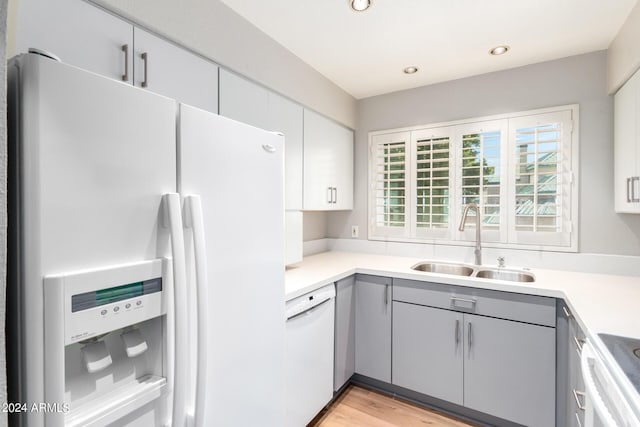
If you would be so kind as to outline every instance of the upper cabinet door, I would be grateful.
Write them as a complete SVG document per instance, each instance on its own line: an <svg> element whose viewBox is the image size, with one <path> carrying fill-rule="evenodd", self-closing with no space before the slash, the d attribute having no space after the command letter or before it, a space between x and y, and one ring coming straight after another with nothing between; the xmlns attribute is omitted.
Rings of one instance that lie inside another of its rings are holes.
<svg viewBox="0 0 640 427"><path fill-rule="evenodd" d="M283 97L273 93L269 93L268 112L268 130L279 132L284 134L285 138L285 209L290 210L302 210L303 204L303 182L303 107Z"/></svg>
<svg viewBox="0 0 640 427"><path fill-rule="evenodd" d="M133 49L133 29L132 25L84 1L72 0L43 1L39 0L22 0L16 3L17 13L15 25L15 53L26 53L29 48L37 48L57 55L63 62L121 81L132 81L133 66L130 56Z"/></svg>
<svg viewBox="0 0 640 427"><path fill-rule="evenodd" d="M285 206L286 210L302 210L302 179L303 121L303 107L298 104L272 92L261 86L231 72L220 69L220 115L271 131L279 132L285 135Z"/></svg>
<svg viewBox="0 0 640 427"><path fill-rule="evenodd" d="M616 94L614 98L614 156L615 162L614 177L615 211L622 213L640 213L640 203L638 203L640 187L637 156L640 151L638 147L640 135L638 127L640 126L640 108L638 103L640 95L640 72L637 72Z"/></svg>
<svg viewBox="0 0 640 427"><path fill-rule="evenodd" d="M218 65L143 30L135 27L134 32L135 49L133 57L134 67L134 86L145 88L151 91L174 99L180 102L206 110L214 113L218 113Z"/></svg>
<svg viewBox="0 0 640 427"><path fill-rule="evenodd" d="M347 210L353 208L353 132L312 111L304 109L304 191L303 210Z"/></svg>
<svg viewBox="0 0 640 427"><path fill-rule="evenodd" d="M269 93L268 90L229 71L222 69L220 71L220 109L219 114L232 119L264 129L269 129L268 112Z"/></svg>

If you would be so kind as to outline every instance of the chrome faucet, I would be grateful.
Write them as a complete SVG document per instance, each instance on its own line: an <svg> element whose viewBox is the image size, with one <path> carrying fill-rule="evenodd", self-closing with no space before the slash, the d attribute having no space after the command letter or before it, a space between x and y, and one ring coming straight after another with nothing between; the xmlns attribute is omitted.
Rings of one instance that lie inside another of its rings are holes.
<svg viewBox="0 0 640 427"><path fill-rule="evenodd" d="M474 253L475 255L475 265L482 265L481 256L481 216L479 208L476 203L469 203L465 205L462 215L461 221L459 227L459 231L464 231L465 224L469 209L474 209L476 213L475 220L476 218L476 240Z"/></svg>

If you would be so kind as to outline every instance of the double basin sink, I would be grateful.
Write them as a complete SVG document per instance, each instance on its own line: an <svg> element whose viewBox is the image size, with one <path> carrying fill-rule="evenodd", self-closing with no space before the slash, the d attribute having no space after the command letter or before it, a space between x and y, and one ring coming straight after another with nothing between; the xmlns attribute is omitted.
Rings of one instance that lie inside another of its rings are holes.
<svg viewBox="0 0 640 427"><path fill-rule="evenodd" d="M494 268L481 266L473 267L467 265L451 263L429 262L422 262L413 266L412 269L418 271L461 276L482 278L515 282L535 282L535 277L531 274L523 271L500 268Z"/></svg>

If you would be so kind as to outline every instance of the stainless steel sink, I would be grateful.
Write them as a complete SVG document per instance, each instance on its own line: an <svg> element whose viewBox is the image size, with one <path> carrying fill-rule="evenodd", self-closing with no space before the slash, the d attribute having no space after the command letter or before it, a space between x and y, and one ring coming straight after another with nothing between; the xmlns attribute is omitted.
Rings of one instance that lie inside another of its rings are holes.
<svg viewBox="0 0 640 427"><path fill-rule="evenodd" d="M520 271L497 269L481 269L476 272L475 277L499 280L518 282L534 282L535 280L534 275L524 272Z"/></svg>
<svg viewBox="0 0 640 427"><path fill-rule="evenodd" d="M428 272L443 274L455 275L464 276L471 276L475 270L472 268L464 265L432 262L422 262L424 263L419 263L413 266L412 269L417 271Z"/></svg>

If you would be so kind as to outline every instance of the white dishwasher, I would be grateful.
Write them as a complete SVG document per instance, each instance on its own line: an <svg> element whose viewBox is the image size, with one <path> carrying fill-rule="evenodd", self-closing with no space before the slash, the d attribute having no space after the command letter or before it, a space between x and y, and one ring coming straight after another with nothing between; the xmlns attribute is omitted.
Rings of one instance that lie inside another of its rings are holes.
<svg viewBox="0 0 640 427"><path fill-rule="evenodd" d="M287 302L286 307L287 320L286 325L286 427L305 427L314 417L333 398L334 326L335 298L335 286L331 284L320 289Z"/></svg>

